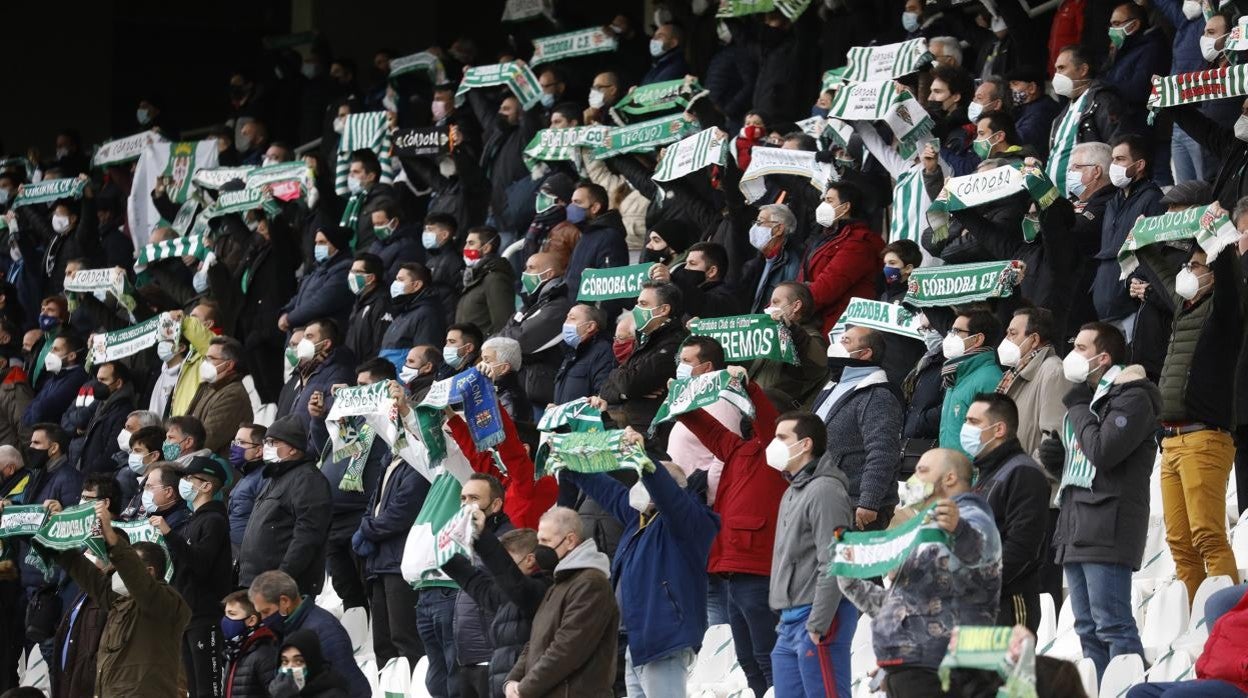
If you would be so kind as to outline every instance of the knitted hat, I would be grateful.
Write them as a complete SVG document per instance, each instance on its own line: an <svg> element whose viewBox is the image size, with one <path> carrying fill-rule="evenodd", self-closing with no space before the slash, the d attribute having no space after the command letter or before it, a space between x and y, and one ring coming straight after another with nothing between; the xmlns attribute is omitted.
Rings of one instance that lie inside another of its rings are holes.
<svg viewBox="0 0 1248 698"><path fill-rule="evenodd" d="M328 226L320 229L320 231L328 240L337 251L350 251L351 241L355 233L351 229L344 226L338 226L336 227Z"/></svg>
<svg viewBox="0 0 1248 698"><path fill-rule="evenodd" d="M575 189L575 184L570 176L564 173L560 172L551 175L545 179L540 188L564 203L570 202Z"/></svg>
<svg viewBox="0 0 1248 698"><path fill-rule="evenodd" d="M676 254L686 251L696 240L697 232L693 225L681 219L670 219L657 221L651 230L659 235Z"/></svg>
<svg viewBox="0 0 1248 698"><path fill-rule="evenodd" d="M274 421L266 433L266 438L281 441L302 452L306 450L308 438L306 427L296 415L288 415Z"/></svg>

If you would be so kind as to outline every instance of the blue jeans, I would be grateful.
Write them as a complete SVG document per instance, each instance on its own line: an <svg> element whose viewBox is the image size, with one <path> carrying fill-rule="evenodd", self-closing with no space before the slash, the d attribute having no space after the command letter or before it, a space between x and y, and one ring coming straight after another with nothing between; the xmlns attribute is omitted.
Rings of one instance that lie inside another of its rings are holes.
<svg viewBox="0 0 1248 698"><path fill-rule="evenodd" d="M1203 179L1203 156L1201 146L1176 124L1172 130L1171 147L1171 158L1175 182L1180 182Z"/></svg>
<svg viewBox="0 0 1248 698"><path fill-rule="evenodd" d="M1243 698L1247 695L1236 686L1225 681L1208 679L1179 682L1147 683L1139 684L1131 688L1125 698Z"/></svg>
<svg viewBox="0 0 1248 698"><path fill-rule="evenodd" d="M806 607L784 611L779 627L777 643L772 653L772 665L775 678L775 698L789 698L850 697L851 671L850 649L859 616L857 608L847 599L842 599L830 627L817 646L811 640L806 625L811 609Z"/></svg>
<svg viewBox="0 0 1248 698"><path fill-rule="evenodd" d="M433 698L458 698L458 682L453 623L457 588L431 587L420 590L416 608L417 630L429 660L429 667L426 676L426 687Z"/></svg>
<svg viewBox="0 0 1248 698"><path fill-rule="evenodd" d="M1072 563L1064 565L1069 588L1069 597L1075 616L1075 630L1080 638L1084 656L1093 660L1099 681L1110 660L1115 656L1134 653L1143 656L1143 650L1131 606L1131 568L1124 565L1097 563Z"/></svg>
<svg viewBox="0 0 1248 698"><path fill-rule="evenodd" d="M1237 605L1248 591L1248 582L1223 589L1213 594L1207 599L1205 607L1205 620L1207 629L1211 631L1217 620Z"/></svg>
<svg viewBox="0 0 1248 698"><path fill-rule="evenodd" d="M711 574L708 580L708 601L707 605L708 615L708 626L724 624L729 623L729 613L727 603L726 581L720 575Z"/></svg>
<svg viewBox="0 0 1248 698"><path fill-rule="evenodd" d="M777 640L777 628L778 616L769 606L769 577L756 575L735 573L724 575L711 575L723 579L723 598L727 608L737 660L746 676L749 686L758 698L762 697L773 682L771 654Z"/></svg>
<svg viewBox="0 0 1248 698"><path fill-rule="evenodd" d="M638 666L633 664L630 653L626 650L625 678L628 698L686 698L686 685L687 675L696 658L693 648L685 648Z"/></svg>

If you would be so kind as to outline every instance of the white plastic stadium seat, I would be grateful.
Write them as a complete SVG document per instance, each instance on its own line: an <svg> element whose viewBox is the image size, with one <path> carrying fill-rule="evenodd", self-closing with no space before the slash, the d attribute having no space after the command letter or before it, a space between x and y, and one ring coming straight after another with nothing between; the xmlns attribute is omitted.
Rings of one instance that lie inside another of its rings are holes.
<svg viewBox="0 0 1248 698"><path fill-rule="evenodd" d="M1145 621L1140 636L1146 658L1151 662L1167 653L1172 643L1182 634L1188 623L1189 613L1186 586L1176 579L1162 585L1148 603L1145 615Z"/></svg>
<svg viewBox="0 0 1248 698"><path fill-rule="evenodd" d="M709 627L704 635L702 645L689 676L687 685L691 693L706 684L721 682L728 674L736 662L735 649L733 645L731 627L727 624L718 624Z"/></svg>
<svg viewBox="0 0 1248 698"><path fill-rule="evenodd" d="M1053 597L1048 593L1041 593L1040 598L1040 621L1037 633L1036 647L1044 647L1056 634L1057 611Z"/></svg>
<svg viewBox="0 0 1248 698"><path fill-rule="evenodd" d="M367 613L363 606L345 610L341 621L351 640L354 655L357 662L374 657Z"/></svg>
<svg viewBox="0 0 1248 698"><path fill-rule="evenodd" d="M1058 617L1056 631L1052 640L1046 645L1039 646L1038 654L1074 661L1083 655L1081 643L1074 629L1074 611L1069 597L1063 605Z"/></svg>
<svg viewBox="0 0 1248 698"><path fill-rule="evenodd" d="M1245 511L1234 528L1231 532L1232 547L1241 578L1248 577L1248 511Z"/></svg>
<svg viewBox="0 0 1248 698"><path fill-rule="evenodd" d="M1142 657L1135 654L1114 656L1107 667L1101 682L1099 696L1101 698L1122 698L1131 687L1144 681L1144 669Z"/></svg>
<svg viewBox="0 0 1248 698"><path fill-rule="evenodd" d="M406 696L410 693L412 677L410 666L406 658L402 656L390 659L380 673L379 690L383 697L394 696Z"/></svg>
<svg viewBox="0 0 1248 698"><path fill-rule="evenodd" d="M20 683L25 686L32 686L41 690L46 693L50 692L50 681L48 667L44 660L42 653L36 644L25 661L26 668Z"/></svg>
<svg viewBox="0 0 1248 698"><path fill-rule="evenodd" d="M1085 692L1087 696L1094 697L1098 695L1098 683L1095 665L1091 658L1083 657L1076 662L1076 667L1080 675Z"/></svg>
<svg viewBox="0 0 1248 698"><path fill-rule="evenodd" d="M1170 682L1193 678L1193 664L1191 656L1187 652L1176 649L1157 660L1147 673L1149 683Z"/></svg>
<svg viewBox="0 0 1248 698"><path fill-rule="evenodd" d="M411 682L411 694L412 698L432 698L426 686L426 680L429 664L429 660L427 654L419 659L413 671Z"/></svg>

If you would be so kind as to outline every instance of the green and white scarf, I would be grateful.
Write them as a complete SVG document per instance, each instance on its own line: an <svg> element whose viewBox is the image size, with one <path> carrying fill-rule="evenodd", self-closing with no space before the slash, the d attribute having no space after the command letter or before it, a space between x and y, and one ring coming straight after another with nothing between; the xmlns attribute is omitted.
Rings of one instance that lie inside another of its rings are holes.
<svg viewBox="0 0 1248 698"><path fill-rule="evenodd" d="M1124 280L1140 265L1134 253L1145 246L1159 243L1193 239L1207 255L1207 263L1212 263L1226 246L1238 243L1239 232L1226 214L1214 215L1211 205L1191 208L1157 216L1143 217L1137 220L1125 239L1117 255L1122 271L1120 278Z"/></svg>
<svg viewBox="0 0 1248 698"><path fill-rule="evenodd" d="M334 404L325 420L328 427L332 423L336 428L330 430L330 443L333 461L351 458L339 485L342 491L363 492L363 471L375 438L380 436L395 454L404 448L405 431L395 402L390 393L391 381L382 381L367 385L340 388L334 392Z"/></svg>
<svg viewBox="0 0 1248 698"><path fill-rule="evenodd" d="M910 276L904 303L914 307L950 307L995 298L1008 297L1020 281L1022 274L1022 264L1017 261L997 261L932 267L923 267L915 269Z"/></svg>
<svg viewBox="0 0 1248 698"><path fill-rule="evenodd" d="M27 181L31 180L36 169L35 165L28 158L21 156L13 156L15 157L0 158L0 171L5 170L11 167L21 167L25 173L25 178Z"/></svg>
<svg viewBox="0 0 1248 698"><path fill-rule="evenodd" d="M932 239L938 242L948 238L950 213L1002 200L1023 191L1027 192L1042 211L1060 196L1052 180L1039 167L1003 165L990 170L947 179L944 188L928 208L927 217L933 232Z"/></svg>
<svg viewBox="0 0 1248 698"><path fill-rule="evenodd" d="M525 110L531 109L540 99L541 91L537 78L526 63L512 62L470 67L464 75L455 94L455 105L462 105L469 90L502 85L506 86L517 99Z"/></svg>
<svg viewBox="0 0 1248 698"><path fill-rule="evenodd" d="M279 163L254 169L247 174L245 184L247 189L260 189L268 185L274 197L286 201L290 201L297 197L308 188L312 182L309 167L301 160Z"/></svg>
<svg viewBox="0 0 1248 698"><path fill-rule="evenodd" d="M1067 486L1090 489L1096 473L1096 468L1083 451L1076 437L1072 421L1067 413L1063 420L1062 441L1065 451L1065 459L1063 473L1058 491L1058 497ZM1100 416L1097 411L1100 402L1108 393L1114 381L1124 369L1125 365L1114 365L1106 371L1099 381L1090 404L1090 411L1099 420Z"/></svg>
<svg viewBox="0 0 1248 698"><path fill-rule="evenodd" d="M719 342L723 349L725 360L731 363L741 363L757 359L766 359L796 365L797 360L791 335L787 326L774 320L767 314L749 314L734 316L704 318L689 323L688 330L692 336L708 336Z"/></svg>
<svg viewBox="0 0 1248 698"><path fill-rule="evenodd" d="M857 297L853 297L829 334L829 342L836 342L849 327L864 327L912 339L923 340L928 332L920 327L920 316L912 313L902 305Z"/></svg>
<svg viewBox="0 0 1248 698"><path fill-rule="evenodd" d="M720 129L712 127L692 136L687 137L675 144L667 147L652 177L655 182L668 182L713 165L723 166L727 161L729 136Z"/></svg>
<svg viewBox="0 0 1248 698"><path fill-rule="evenodd" d="M461 484L452 473L443 470L435 476L419 512L416 517L404 547L401 569L404 579L418 589L431 586L456 587L455 583L441 571L437 558L437 536L444 526L456 516L461 509L460 498Z"/></svg>
<svg viewBox="0 0 1248 698"><path fill-rule="evenodd" d="M577 157L577 147L597 148L604 144L608 130L605 126L592 125L564 128L550 128L539 130L527 145L523 153L525 163L532 171L540 161L575 161Z"/></svg>
<svg viewBox="0 0 1248 698"><path fill-rule="evenodd" d="M275 215L278 211L278 204L272 197L258 188L249 188L241 190L221 192L215 204L202 214L209 219L215 218L229 214L244 214L249 211L262 208L271 216Z"/></svg>
<svg viewBox="0 0 1248 698"><path fill-rule="evenodd" d="M890 223L889 241L908 240L919 243L922 230L926 224L926 207L924 203L927 196L921 167L913 167L898 178L893 189L893 205Z"/></svg>
<svg viewBox="0 0 1248 698"><path fill-rule="evenodd" d="M165 537L144 518L132 521L114 521L113 526L125 532L130 543L145 542L156 543L166 552L166 564L164 574L164 578L167 583L172 581L174 570L171 558Z"/></svg>
<svg viewBox="0 0 1248 698"><path fill-rule="evenodd" d="M166 140L158 133L150 130L104 143L95 152L92 158L92 167L107 167L127 163L138 159L148 144Z"/></svg>
<svg viewBox="0 0 1248 698"><path fill-rule="evenodd" d="M28 205L51 203L64 198L78 199L82 197L87 182L76 177L47 180L37 183L23 185L22 191L13 199L12 208L14 209Z"/></svg>
<svg viewBox="0 0 1248 698"><path fill-rule="evenodd" d="M606 32L600 26L533 39L534 50L528 64L534 65L605 52L614 51L618 46L615 36Z"/></svg>
<svg viewBox="0 0 1248 698"><path fill-rule="evenodd" d="M1248 65L1234 65L1220 68L1190 72L1167 76L1153 76L1152 87L1146 106L1151 111L1180 105L1195 104L1213 100L1248 96ZM1244 50L1232 48L1228 39L1227 50ZM1241 41L1245 49L1248 49L1248 41Z"/></svg>
<svg viewBox="0 0 1248 698"><path fill-rule="evenodd" d="M347 115L339 142L335 173L335 193L343 197L350 193L347 182L351 153L356 150L371 148L380 161L381 171L380 181L384 183L392 183L394 174L390 155L391 145L388 129L388 114L384 112L355 113ZM340 225L348 225L345 221Z"/></svg>
<svg viewBox="0 0 1248 698"><path fill-rule="evenodd" d="M743 17L755 14L770 12L776 9L776 3L772 0L727 0L720 3L715 17L723 19Z"/></svg>
<svg viewBox="0 0 1248 698"><path fill-rule="evenodd" d="M166 191L170 201L179 204L184 203L191 194L194 174L200 165L198 161L198 141L170 143L169 154L162 176L169 178L169 186Z"/></svg>
<svg viewBox="0 0 1248 698"><path fill-rule="evenodd" d="M937 543L948 545L949 534L934 523L932 514L935 504L931 504L899 527L883 531L861 532L846 532L831 543L833 550L826 572L827 576L867 579L884 576L901 565L918 545L925 543Z"/></svg>
<svg viewBox="0 0 1248 698"><path fill-rule="evenodd" d="M702 91L702 87L696 81L687 85L683 79L675 79L636 87L611 108L611 113L621 122L628 122L630 117L642 117L653 118L660 113L680 112L687 108L693 97Z"/></svg>
<svg viewBox="0 0 1248 698"><path fill-rule="evenodd" d="M427 75L430 83L434 85L439 85L446 82L446 75L444 67L440 59L436 56L426 51L412 54L391 60L388 77L392 81L401 76L418 72L422 72Z"/></svg>
<svg viewBox="0 0 1248 698"><path fill-rule="evenodd" d="M149 264L166 259L192 256L201 261L205 258L210 250L205 244L202 235L191 234L186 236L147 245L139 250L138 256L134 267L136 272L143 272Z"/></svg>
<svg viewBox="0 0 1248 698"><path fill-rule="evenodd" d="M537 425L537 430L545 432L552 432L566 426L570 427L572 431L597 431L605 429L603 424L600 410L589 405L588 398L579 398L569 402L548 407Z"/></svg>
<svg viewBox="0 0 1248 698"><path fill-rule="evenodd" d="M250 172L256 168L252 166L241 166L237 167L226 167L204 168L197 170L192 177L192 183L201 190L217 191L226 183L235 180L246 181Z"/></svg>
<svg viewBox="0 0 1248 698"><path fill-rule="evenodd" d="M181 237L187 235L196 219L196 216L199 211L200 202L198 197L191 197L181 205L178 212L170 225Z"/></svg>
<svg viewBox="0 0 1248 698"><path fill-rule="evenodd" d="M577 296L577 301L598 301L637 297L641 290L642 284L648 280L652 262L634 265L599 269L589 268L585 269L582 275Z"/></svg>
<svg viewBox="0 0 1248 698"><path fill-rule="evenodd" d="M553 0L506 0L501 22L519 22L542 17L550 18L553 14Z"/></svg>
<svg viewBox="0 0 1248 698"><path fill-rule="evenodd" d="M669 389L666 398L659 408L648 430L653 434L659 424L675 419L679 415L710 406L722 399L733 405L749 418L753 418L754 414L753 404L741 381L726 370L719 370L688 378L675 380Z"/></svg>
<svg viewBox="0 0 1248 698"><path fill-rule="evenodd" d="M180 334L180 323L170 317L169 313L163 313L135 325L111 332L92 334L89 339L89 364L99 364L124 358L156 345L159 341L170 341L176 344Z"/></svg>
<svg viewBox="0 0 1248 698"><path fill-rule="evenodd" d="M102 294L112 295L119 305L123 307L132 314L136 304L134 298L128 291L128 280L124 269L118 268L81 269L65 277L63 290L73 293Z"/></svg>
<svg viewBox="0 0 1248 698"><path fill-rule="evenodd" d="M601 160L620 155L639 152L650 152L698 132L700 128L696 122L687 120L680 113L624 126L610 128L605 137L603 144L593 149L592 156L594 160Z"/></svg>
<svg viewBox="0 0 1248 698"><path fill-rule="evenodd" d="M55 551L80 550L86 548L98 557L107 558L107 552L102 536L102 528L96 515L94 502L86 502L50 515L33 538L34 542L48 549Z"/></svg>
<svg viewBox="0 0 1248 698"><path fill-rule="evenodd" d="M35 535L44 525L49 515L47 510L42 504L36 505L10 505L4 507L3 511L0 515L0 538Z"/></svg>
<svg viewBox="0 0 1248 698"><path fill-rule="evenodd" d="M821 79L821 91L836 91L846 84L847 65L842 67L831 69L825 72Z"/></svg>
<svg viewBox="0 0 1248 698"><path fill-rule="evenodd" d="M1013 628L1008 626L954 626L947 652L938 669L943 691L949 691L952 671L956 669L993 672L1005 679L1005 683L995 694L997 698L1036 698L1035 678L1035 637L1028 637L1023 640L1017 662L1010 661L1009 654Z"/></svg>
<svg viewBox="0 0 1248 698"><path fill-rule="evenodd" d="M461 555L470 560L473 558L472 546L474 537L473 522L473 513L479 510L479 506L474 503L464 505L438 530L435 540L436 561L439 567L443 565L456 555Z"/></svg>
<svg viewBox="0 0 1248 698"><path fill-rule="evenodd" d="M432 466L437 466L446 458L447 452L445 437L443 429L446 420L445 409L448 405L453 382L452 377L433 383L421 403L412 410L421 442L425 445L429 455L429 461Z"/></svg>
<svg viewBox="0 0 1248 698"><path fill-rule="evenodd" d="M850 84L838 90L831 106L829 115L847 122L860 121L885 121L896 138L896 149L903 159L911 159L918 150L920 144L930 139L934 123L926 111L908 90L898 89L896 83L889 81L875 81Z"/></svg>
<svg viewBox="0 0 1248 698"><path fill-rule="evenodd" d="M810 184L822 197L829 181L834 181L837 177L830 163L817 162L815 152L783 149L778 147L767 147L755 146L751 152L750 162L740 180L739 188L748 203L752 204L760 199L766 192L767 186L764 178L768 175L790 175L807 178Z"/></svg>
<svg viewBox="0 0 1248 698"><path fill-rule="evenodd" d="M843 79L850 82L865 82L888 81L917 72L930 64L933 57L929 51L926 38L919 38L898 43L880 46L858 46L850 48L847 54L847 63Z"/></svg>
<svg viewBox="0 0 1248 698"><path fill-rule="evenodd" d="M1074 149L1078 142L1078 130L1084 107L1088 100L1088 92L1085 91L1080 97L1071 102L1053 130L1053 136L1050 145L1050 158L1046 166L1046 172L1050 180L1054 182L1060 195L1064 197L1070 193L1065 190L1065 177L1070 165Z"/></svg>
<svg viewBox="0 0 1248 698"><path fill-rule="evenodd" d="M541 473L554 474L565 468L577 473L602 473L620 470L632 470L640 474L653 471L654 465L639 444L626 444L623 440L624 430L602 430L589 432L552 433L548 440L539 447L538 459L541 463Z"/></svg>

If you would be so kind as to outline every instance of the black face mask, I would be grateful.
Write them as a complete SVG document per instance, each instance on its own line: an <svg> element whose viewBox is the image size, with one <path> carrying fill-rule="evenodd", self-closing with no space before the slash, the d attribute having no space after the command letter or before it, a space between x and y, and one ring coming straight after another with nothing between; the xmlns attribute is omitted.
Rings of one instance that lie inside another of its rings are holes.
<svg viewBox="0 0 1248 698"><path fill-rule="evenodd" d="M944 103L938 100L930 99L924 105L929 114L935 119L943 119L945 115Z"/></svg>
<svg viewBox="0 0 1248 698"><path fill-rule="evenodd" d="M548 573L553 573L560 560L559 556L552 547L538 544L534 550L534 558L536 563L540 569Z"/></svg>
<svg viewBox="0 0 1248 698"><path fill-rule="evenodd" d="M652 250L648 248L644 248L641 257L641 262L650 262L667 264L672 258L672 252L669 247L659 251Z"/></svg>
<svg viewBox="0 0 1248 698"><path fill-rule="evenodd" d="M27 460L27 465L33 469L38 470L45 467L49 458L48 450L42 449L30 448Z"/></svg>
<svg viewBox="0 0 1248 698"><path fill-rule="evenodd" d="M672 272L672 276L681 280L695 287L700 287L707 281L706 276L706 272L702 270L693 270L683 267Z"/></svg>

